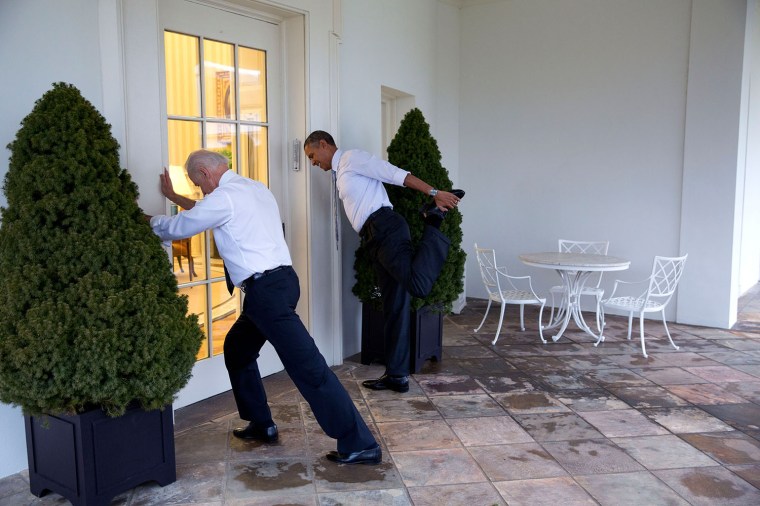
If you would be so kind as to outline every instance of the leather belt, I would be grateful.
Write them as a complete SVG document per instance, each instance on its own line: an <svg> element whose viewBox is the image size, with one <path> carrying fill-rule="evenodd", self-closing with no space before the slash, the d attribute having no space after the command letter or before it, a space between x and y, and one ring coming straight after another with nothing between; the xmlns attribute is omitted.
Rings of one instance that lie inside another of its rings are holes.
<svg viewBox="0 0 760 506"><path fill-rule="evenodd" d="M245 280L240 286L241 291L246 292L245 288L247 283L255 281L260 279L273 273L284 269L291 266L286 265L282 265L259 273L255 273Z"/></svg>

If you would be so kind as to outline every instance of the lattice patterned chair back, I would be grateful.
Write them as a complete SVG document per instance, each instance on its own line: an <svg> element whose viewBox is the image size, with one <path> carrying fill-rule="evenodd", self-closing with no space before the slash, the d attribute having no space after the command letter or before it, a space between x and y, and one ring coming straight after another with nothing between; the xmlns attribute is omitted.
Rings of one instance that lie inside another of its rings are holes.
<svg viewBox="0 0 760 506"><path fill-rule="evenodd" d="M489 295L487 308L482 321L474 331L478 332L485 322L492 303L497 301L501 306L499 322L492 344L496 344L503 321L506 304L515 304L520 306L520 319L521 329L525 331L524 318L524 304L531 304L540 305L538 325L541 342L546 343L543 337L541 322L542 313L547 299L539 297L533 289L530 276L512 276L508 274L506 267L500 267L496 264L495 249L481 248L475 243L475 250L483 282Z"/></svg>
<svg viewBox="0 0 760 506"><path fill-rule="evenodd" d="M680 349L673 341L668 328L664 311L676 290L683 273L687 255L675 257L655 256L651 273L647 279L637 282L616 281L609 298L601 302L602 310L613 309L627 313L629 317L627 339L631 340L633 314L638 312L642 353L647 358L644 333L644 314L648 312L660 312L665 330L670 343L676 349ZM646 289L637 295L617 295L618 288L625 285L646 285ZM595 346L604 340L604 332L602 332ZM604 326L604 316L602 315L602 326Z"/></svg>

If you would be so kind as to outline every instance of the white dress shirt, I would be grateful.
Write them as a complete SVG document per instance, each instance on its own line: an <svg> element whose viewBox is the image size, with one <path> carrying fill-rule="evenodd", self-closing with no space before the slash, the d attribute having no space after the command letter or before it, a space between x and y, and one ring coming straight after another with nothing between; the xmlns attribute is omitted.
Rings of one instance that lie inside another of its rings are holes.
<svg viewBox="0 0 760 506"><path fill-rule="evenodd" d="M393 184L397 186L403 186L404 181L409 172L395 166L364 151L358 150L351 150L347 151L337 150L332 159L332 167L336 172L336 183L339 194L348 218L355 231L359 232L369 216L380 207L392 207L383 183Z"/></svg>
<svg viewBox="0 0 760 506"><path fill-rule="evenodd" d="M229 169L221 178L218 187L188 210L183 211L174 216L159 215L152 218L150 224L154 232L164 241L181 239L193 236L212 228L216 245L234 284L239 287L241 283L252 275L283 265L293 265L284 237L279 210L274 196L264 184L238 175Z"/></svg>

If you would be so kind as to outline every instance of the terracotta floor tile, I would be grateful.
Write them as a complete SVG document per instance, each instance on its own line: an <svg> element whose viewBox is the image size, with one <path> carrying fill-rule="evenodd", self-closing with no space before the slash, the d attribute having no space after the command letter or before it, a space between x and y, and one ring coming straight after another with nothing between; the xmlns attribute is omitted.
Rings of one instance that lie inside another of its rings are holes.
<svg viewBox="0 0 760 506"><path fill-rule="evenodd" d="M659 357L664 366L688 367L701 366L716 366L721 364L721 362L716 360L710 356L710 353L697 353L693 352L679 351L678 353L666 354ZM730 355L735 356L735 352L728 352Z"/></svg>
<svg viewBox="0 0 760 506"><path fill-rule="evenodd" d="M710 382L736 382L757 381L758 378L749 374L740 371L728 366L702 366L698 367L687 367L683 369Z"/></svg>
<svg viewBox="0 0 760 506"><path fill-rule="evenodd" d="M622 409L629 409L630 406L605 390L601 389L580 389L576 390L567 390L555 393L557 399L577 413L589 411L604 411Z"/></svg>
<svg viewBox="0 0 760 506"><path fill-rule="evenodd" d="M505 408L511 414L543 413L564 412L571 411L567 407L552 395L546 392L535 390L533 391L521 391L503 394L493 394L494 399Z"/></svg>
<svg viewBox="0 0 760 506"><path fill-rule="evenodd" d="M643 470L643 467L613 443L605 439L586 439L584 440L577 440L541 443L543 447L573 476L582 475L630 472Z"/></svg>
<svg viewBox="0 0 760 506"><path fill-rule="evenodd" d="M514 417L536 441L555 441L602 438L605 437L579 415L572 413L541 413L537 414L518 415Z"/></svg>
<svg viewBox="0 0 760 506"><path fill-rule="evenodd" d="M653 383L659 385L668 385L685 384L704 383L709 381L689 372L685 368L671 367L642 369L636 369L637 373L651 381Z"/></svg>
<svg viewBox="0 0 760 506"><path fill-rule="evenodd" d="M522 444L496 445L489 446L470 447L469 451L489 479L494 482L508 480L555 477L568 475L566 471L556 462L552 456L536 443L526 443Z"/></svg>
<svg viewBox="0 0 760 506"><path fill-rule="evenodd" d="M538 382L543 386L545 390L553 392L561 392L576 389L583 389L598 388L597 384L587 377L587 373L578 371L559 371L555 372L542 374ZM532 381L536 382L536 378Z"/></svg>
<svg viewBox="0 0 760 506"><path fill-rule="evenodd" d="M474 376L475 381L488 393L505 393L520 390L535 390L537 387L530 383L528 376L519 371L514 371L498 376Z"/></svg>
<svg viewBox="0 0 760 506"><path fill-rule="evenodd" d="M651 505L660 504L689 506L689 503L661 481L647 471L629 473L607 474L599 474L576 477L576 481L583 487L602 505Z"/></svg>
<svg viewBox="0 0 760 506"><path fill-rule="evenodd" d="M727 466L731 471L755 487L760 489L760 463L755 465L735 466Z"/></svg>
<svg viewBox="0 0 760 506"><path fill-rule="evenodd" d="M717 383L720 387L745 399L756 404L760 404L760 381L754 381L750 382L745 382Z"/></svg>
<svg viewBox="0 0 760 506"><path fill-rule="evenodd" d="M608 438L634 436L646 436L667 434L669 432L661 426L652 422L636 410L629 409L627 410L599 411L583 413L581 416L594 427Z"/></svg>
<svg viewBox="0 0 760 506"><path fill-rule="evenodd" d="M484 358L497 358L498 356L491 350L477 343L471 343L467 346L447 346L444 350L444 360L453 359Z"/></svg>
<svg viewBox="0 0 760 506"><path fill-rule="evenodd" d="M740 404L701 405L700 408L735 428L742 431L760 430L760 406L753 403L744 403Z"/></svg>
<svg viewBox="0 0 760 506"><path fill-rule="evenodd" d="M463 448L454 449L392 452L393 459L404 482L407 487L456 484L461 483L471 483L488 481L473 458Z"/></svg>
<svg viewBox="0 0 760 506"><path fill-rule="evenodd" d="M495 401L488 394L478 394L474 395L448 396L441 396L433 397L431 401L444 417L448 419L470 417L479 417L502 416L506 414L504 408Z"/></svg>
<svg viewBox="0 0 760 506"><path fill-rule="evenodd" d="M595 382L604 387L644 386L651 386L652 382L648 380L645 376L624 368L608 369L594 371L589 371L588 376Z"/></svg>
<svg viewBox="0 0 760 506"><path fill-rule="evenodd" d="M480 505L499 506L506 505L493 485L489 483L474 483L472 484L442 485L422 487L409 487L408 492L415 506L469 505Z"/></svg>
<svg viewBox="0 0 760 506"><path fill-rule="evenodd" d="M461 443L445 421L441 420L427 420L421 421L386 422L376 424L389 450L394 451L402 451L441 448L449 448L460 447Z"/></svg>
<svg viewBox="0 0 760 506"><path fill-rule="evenodd" d="M737 431L728 432L693 434L684 434L680 436L686 442L723 464L732 465L760 464L760 441Z"/></svg>
<svg viewBox="0 0 760 506"><path fill-rule="evenodd" d="M677 407L673 408L658 408L641 410L647 417L663 426L672 432L677 434L684 433L692 433L722 431L732 431L731 427L720 420L710 415L701 409L689 407Z"/></svg>
<svg viewBox="0 0 760 506"><path fill-rule="evenodd" d="M485 392L471 376L446 376L424 375L416 375L416 379L425 394L430 396L447 395L481 394Z"/></svg>
<svg viewBox="0 0 760 506"><path fill-rule="evenodd" d="M666 407L687 406L688 402L673 394L663 387L654 385L641 387L636 386L632 387L612 387L608 390L617 397L632 407L637 409L657 407Z"/></svg>
<svg viewBox="0 0 760 506"><path fill-rule="evenodd" d="M316 493L311 467L305 460L295 460L253 460L229 465L225 487L225 497L229 499L238 499L242 500L251 497L281 494L300 495Z"/></svg>
<svg viewBox="0 0 760 506"><path fill-rule="evenodd" d="M720 467L705 467L693 469L679 469L654 471L655 475L663 481L691 504L697 506L712 506L716 504L743 506L760 504L760 491L727 469Z"/></svg>
<svg viewBox="0 0 760 506"><path fill-rule="evenodd" d="M464 446L475 446L517 443L533 442L533 438L513 419L508 416L464 418L450 420L449 425Z"/></svg>
<svg viewBox="0 0 760 506"><path fill-rule="evenodd" d="M314 458L312 465L314 476L314 483L318 493L335 492L350 490L397 489L404 488L399 474L390 456L386 454L383 458L383 462L379 465L369 466L362 465L356 466L336 465L323 457Z"/></svg>
<svg viewBox="0 0 760 506"><path fill-rule="evenodd" d="M221 502L224 498L224 490L226 465L223 461L214 463L177 466L177 481L166 486L162 487L154 482L145 484L136 488L130 503L135 506L156 506L181 502L210 503L217 501ZM4 502L0 498L0 503Z"/></svg>
<svg viewBox="0 0 760 506"><path fill-rule="evenodd" d="M570 477L555 477L557 478L526 479L493 483L499 492L508 502L509 506L557 505L568 506L588 506L597 504L585 490Z"/></svg>
<svg viewBox="0 0 760 506"><path fill-rule="evenodd" d="M601 355L586 355L582 356L571 356L565 359L566 364L572 368L581 371L604 369L613 369L621 367L616 362L605 356Z"/></svg>
<svg viewBox="0 0 760 506"><path fill-rule="evenodd" d="M649 436L614 438L612 440L615 444L624 450L637 461L649 470L674 468L715 466L717 462L687 442L674 435L659 435L657 436Z"/></svg>
<svg viewBox="0 0 760 506"><path fill-rule="evenodd" d="M365 506L412 506L402 487L397 489L371 490L343 492L323 493L319 494L319 505L332 505L355 504ZM291 503L284 501L276 502L277 506Z"/></svg>
<svg viewBox="0 0 760 506"><path fill-rule="evenodd" d="M730 393L725 389L712 383L699 383L701 384L679 385L672 385L664 387L669 391L687 401L693 404L707 405L712 404L733 404L747 402L743 398Z"/></svg>
<svg viewBox="0 0 760 506"><path fill-rule="evenodd" d="M401 421L406 420L440 419L441 417L434 404L426 397L416 397L406 396L390 399L373 399L368 401L368 405L373 418L377 422Z"/></svg>

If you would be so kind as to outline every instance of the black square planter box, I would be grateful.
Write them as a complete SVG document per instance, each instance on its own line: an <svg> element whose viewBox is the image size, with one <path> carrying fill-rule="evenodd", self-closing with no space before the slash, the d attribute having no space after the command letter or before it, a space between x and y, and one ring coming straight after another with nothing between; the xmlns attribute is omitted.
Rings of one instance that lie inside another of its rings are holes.
<svg viewBox="0 0 760 506"><path fill-rule="evenodd" d="M411 332L410 371L417 374L426 360L440 361L442 357L443 314L432 310L429 306L425 306L411 313ZM385 363L385 359L383 330L384 326L383 312L369 304L362 304L362 318L361 363L367 365L373 362Z"/></svg>
<svg viewBox="0 0 760 506"><path fill-rule="evenodd" d="M50 415L42 417L25 417L30 487L31 493L39 497L49 490L66 498L75 506L93 506L108 505L115 496L147 481L156 481L161 487L176 481L172 408L171 404L162 410L145 411L138 408L129 409L122 417L110 418L102 410L94 410L75 415Z"/></svg>

